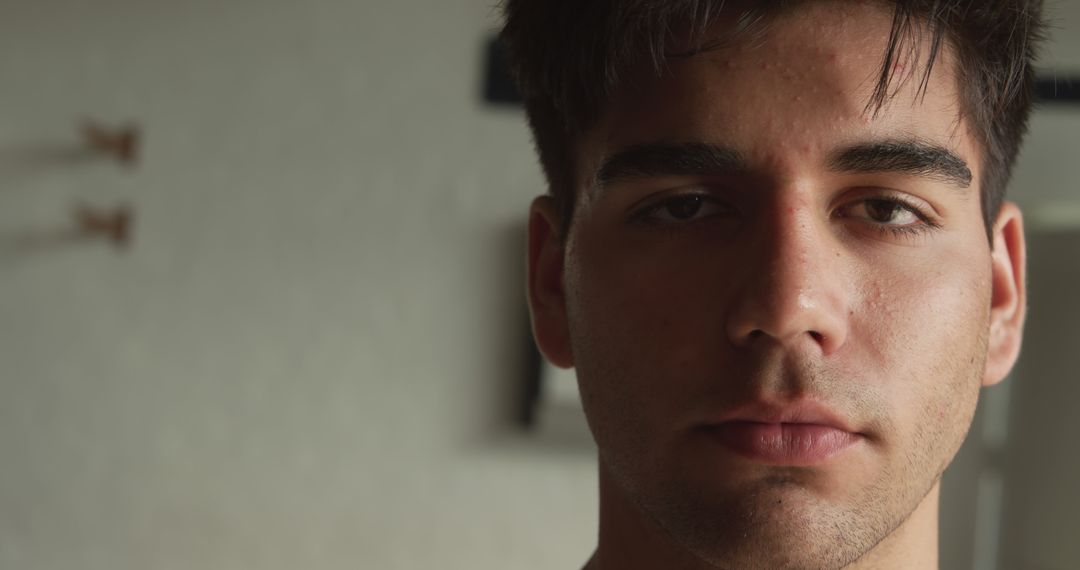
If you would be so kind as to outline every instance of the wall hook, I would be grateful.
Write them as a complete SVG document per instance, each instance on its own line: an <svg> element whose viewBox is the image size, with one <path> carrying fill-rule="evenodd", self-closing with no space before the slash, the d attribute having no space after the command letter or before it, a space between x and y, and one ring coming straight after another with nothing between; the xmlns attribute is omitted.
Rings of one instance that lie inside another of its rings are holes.
<svg viewBox="0 0 1080 570"><path fill-rule="evenodd" d="M131 208L125 205L110 209L100 210L79 204L72 212L73 223L68 221L62 228L42 229L10 233L0 233L0 264L34 255L89 242L108 241L117 250L125 249L132 241L134 214Z"/></svg>
<svg viewBox="0 0 1080 570"><path fill-rule="evenodd" d="M124 249L130 244L134 214L129 206L125 205L106 210L97 210L84 205L79 205L73 213L77 234L87 238L103 238L107 240L117 249Z"/></svg>
<svg viewBox="0 0 1080 570"><path fill-rule="evenodd" d="M90 120L84 120L81 129L86 146L95 152L110 155L125 166L132 166L138 161L141 137L139 126L131 125L119 128L109 128Z"/></svg>

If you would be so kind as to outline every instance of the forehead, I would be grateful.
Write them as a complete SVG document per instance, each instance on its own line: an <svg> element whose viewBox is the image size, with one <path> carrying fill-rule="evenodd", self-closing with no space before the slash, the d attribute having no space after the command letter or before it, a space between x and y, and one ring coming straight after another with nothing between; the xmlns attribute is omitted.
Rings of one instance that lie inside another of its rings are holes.
<svg viewBox="0 0 1080 570"><path fill-rule="evenodd" d="M894 94L880 110L869 106L880 77L892 26L892 10L886 2L806 2L774 17L759 32L735 38L727 44L686 57L671 57L660 76L643 70L631 77L615 96L597 127L583 138L581 163L587 177L603 158L625 147L655 143L710 142L732 147L756 164L792 168L798 162L817 161L838 146L869 140L917 138L950 149L977 167L974 140L962 118L953 58L947 46L941 51L922 93L922 80L930 39L919 40L915 50L901 49L889 92ZM716 38L727 32L722 28L715 31Z"/></svg>

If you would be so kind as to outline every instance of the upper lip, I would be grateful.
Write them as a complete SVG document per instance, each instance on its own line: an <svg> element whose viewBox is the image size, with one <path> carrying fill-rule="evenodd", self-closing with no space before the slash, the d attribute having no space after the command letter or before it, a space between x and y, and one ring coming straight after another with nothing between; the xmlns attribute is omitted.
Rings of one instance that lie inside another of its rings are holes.
<svg viewBox="0 0 1080 570"><path fill-rule="evenodd" d="M784 403L774 403L761 401L749 403L735 408L731 411L707 422L707 426L717 426L724 423L735 422L777 423L819 425L833 428L851 433L858 433L854 427L838 413L825 405L811 400L801 400L796 402Z"/></svg>

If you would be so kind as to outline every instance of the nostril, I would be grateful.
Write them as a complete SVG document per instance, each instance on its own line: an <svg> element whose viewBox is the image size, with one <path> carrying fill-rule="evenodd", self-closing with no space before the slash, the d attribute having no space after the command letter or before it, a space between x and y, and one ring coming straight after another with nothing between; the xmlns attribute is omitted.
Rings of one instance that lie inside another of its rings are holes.
<svg viewBox="0 0 1080 570"><path fill-rule="evenodd" d="M750 332L747 337L747 340L753 342L770 335L761 329L755 329ZM826 340L826 335L817 331L805 331L817 344L823 344Z"/></svg>

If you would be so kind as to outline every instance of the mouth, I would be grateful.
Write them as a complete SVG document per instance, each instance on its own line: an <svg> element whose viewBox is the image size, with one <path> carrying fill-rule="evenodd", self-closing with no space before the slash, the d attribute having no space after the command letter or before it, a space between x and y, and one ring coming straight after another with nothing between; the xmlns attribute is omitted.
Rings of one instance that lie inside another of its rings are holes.
<svg viewBox="0 0 1080 570"><path fill-rule="evenodd" d="M804 405L792 407L777 407L757 405L731 415L723 420L703 425L703 431L714 441L737 455L756 463L768 465L799 467L821 465L837 457L860 442L865 437L848 426L844 421L824 407L812 405Z"/></svg>
<svg viewBox="0 0 1080 570"><path fill-rule="evenodd" d="M746 421L731 421L706 427L706 432L716 441L738 455L757 463L781 466L812 466L822 464L840 454L854 445L861 439L860 435L825 425L798 423L766 423Z"/></svg>

